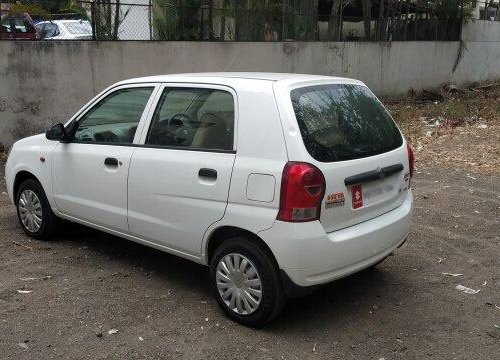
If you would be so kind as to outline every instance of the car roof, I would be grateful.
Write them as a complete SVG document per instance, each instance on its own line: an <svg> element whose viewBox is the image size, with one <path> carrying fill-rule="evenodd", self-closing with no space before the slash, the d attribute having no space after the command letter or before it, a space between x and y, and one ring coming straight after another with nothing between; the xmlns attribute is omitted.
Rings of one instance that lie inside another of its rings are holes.
<svg viewBox="0 0 500 360"><path fill-rule="evenodd" d="M317 75L286 73L249 72L202 72L198 73L190 73L174 74L160 75L136 78L125 80L115 85L121 85L134 83L155 82L172 82L217 83L229 85L236 83L239 80L246 80L267 81L274 82L285 81L289 83L299 82L326 81L334 83L347 83L364 84L357 80L348 78Z"/></svg>
<svg viewBox="0 0 500 360"><path fill-rule="evenodd" d="M73 19L61 19L57 20L47 20L38 22L37 25L39 24L50 23L60 24L63 23L81 23L86 22L86 23L90 22L88 20L78 19L77 20Z"/></svg>

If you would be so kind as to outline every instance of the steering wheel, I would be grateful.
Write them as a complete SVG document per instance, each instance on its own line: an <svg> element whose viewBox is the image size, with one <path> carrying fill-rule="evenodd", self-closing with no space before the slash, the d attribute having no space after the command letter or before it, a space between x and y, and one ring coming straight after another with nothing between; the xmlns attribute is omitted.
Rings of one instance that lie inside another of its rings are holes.
<svg viewBox="0 0 500 360"><path fill-rule="evenodd" d="M190 116L184 113L177 113L170 118L169 125L169 129L173 134L173 138L176 144L181 145L185 145L184 142L191 138L192 132L192 127L190 124L192 120Z"/></svg>
<svg viewBox="0 0 500 360"><path fill-rule="evenodd" d="M92 131L87 128L83 128L81 129L77 129L77 130L74 137L76 140L90 142L95 141L94 134Z"/></svg>

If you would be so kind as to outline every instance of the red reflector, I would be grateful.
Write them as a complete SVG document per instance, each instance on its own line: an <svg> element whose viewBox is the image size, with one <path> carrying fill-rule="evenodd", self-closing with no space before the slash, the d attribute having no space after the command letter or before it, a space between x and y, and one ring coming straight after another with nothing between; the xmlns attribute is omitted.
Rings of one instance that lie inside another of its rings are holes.
<svg viewBox="0 0 500 360"><path fill-rule="evenodd" d="M414 174L414 162L415 162L413 149L412 148L409 144L407 144L407 148L409 167L410 176L411 178Z"/></svg>
<svg viewBox="0 0 500 360"><path fill-rule="evenodd" d="M357 209L363 207L363 206L362 186L363 185L358 184L351 187L352 195L352 205L353 209Z"/></svg>
<svg viewBox="0 0 500 360"><path fill-rule="evenodd" d="M301 222L319 220L322 200L325 192L325 179L321 171L312 164L300 162L288 162L284 167L282 179L280 201L280 207L277 219L282 221L291 222Z"/></svg>

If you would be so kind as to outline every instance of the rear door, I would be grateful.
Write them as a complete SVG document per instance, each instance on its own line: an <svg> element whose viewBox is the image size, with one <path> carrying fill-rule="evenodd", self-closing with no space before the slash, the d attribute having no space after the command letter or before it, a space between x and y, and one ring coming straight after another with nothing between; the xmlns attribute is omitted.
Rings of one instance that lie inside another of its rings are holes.
<svg viewBox="0 0 500 360"><path fill-rule="evenodd" d="M201 244L205 231L210 225L223 217L226 208L233 165L235 159L234 134L236 111L236 96L232 90L224 87L197 85L174 84L165 86L158 97L156 108L151 118L149 126L145 127L142 139L143 146L137 148L132 157L130 165L128 184L128 220L131 233L141 238L186 254L197 255L201 254Z"/></svg>
<svg viewBox="0 0 500 360"><path fill-rule="evenodd" d="M387 111L366 86L354 83L326 84L310 85L291 89L289 96L293 113L301 135L297 142L303 151L303 158L297 160L304 161L304 157L323 172L326 182L326 190L321 211L321 223L327 232L338 230L379 216L401 205L406 197L409 186L409 173L407 151L402 135Z"/></svg>

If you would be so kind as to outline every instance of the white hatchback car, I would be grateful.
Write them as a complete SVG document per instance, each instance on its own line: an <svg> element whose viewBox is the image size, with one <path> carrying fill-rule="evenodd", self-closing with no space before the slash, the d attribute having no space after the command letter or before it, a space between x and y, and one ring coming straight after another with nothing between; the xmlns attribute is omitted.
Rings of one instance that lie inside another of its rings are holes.
<svg viewBox="0 0 500 360"><path fill-rule="evenodd" d="M316 285L330 282L381 262L407 239L413 203L410 182L413 171L413 153L385 108L362 82L350 79L308 75L252 73L200 73L139 78L117 83L96 96L64 125L58 124L43 134L19 140L12 147L6 165L6 181L10 198L17 207L19 220L26 234L35 238L50 238L60 218L86 225L210 266L211 284L220 307L234 320L250 326L259 326L273 319L281 310L285 298L302 294Z"/></svg>
<svg viewBox="0 0 500 360"><path fill-rule="evenodd" d="M88 40L92 39L92 28L90 22L86 20L53 20L49 21L43 21L36 24L35 27L40 34L42 39L47 40Z"/></svg>

